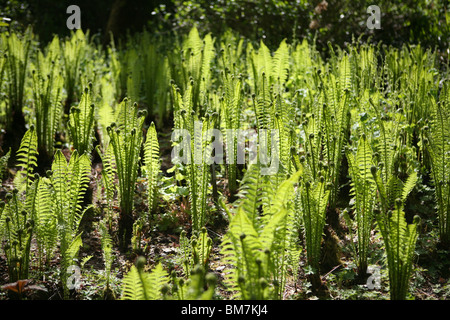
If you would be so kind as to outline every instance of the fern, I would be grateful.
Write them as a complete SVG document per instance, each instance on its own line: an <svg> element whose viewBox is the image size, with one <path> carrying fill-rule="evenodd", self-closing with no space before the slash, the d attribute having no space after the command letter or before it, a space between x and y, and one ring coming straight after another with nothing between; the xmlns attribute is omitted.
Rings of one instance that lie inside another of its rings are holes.
<svg viewBox="0 0 450 320"><path fill-rule="evenodd" d="M117 174L115 164L114 156L113 152L112 147L108 147L104 155L100 150L100 145L96 145L96 150L100 157L102 162L101 180L104 190L104 200L105 198L107 208L109 225L111 226L111 222L113 211L113 207L114 197L117 190L117 187L115 183L116 175Z"/></svg>
<svg viewBox="0 0 450 320"><path fill-rule="evenodd" d="M33 98L36 121L36 130L38 138L38 144L40 153L46 155L48 158L53 155L55 136L60 120L62 113L62 99L63 79L59 71L60 67L59 60L60 49L59 38L55 36L50 44L46 56L39 50L37 60L36 69L33 69L32 75L33 81Z"/></svg>
<svg viewBox="0 0 450 320"><path fill-rule="evenodd" d="M81 205L89 183L89 178L91 167L90 161L86 153L80 156L76 151L72 154L68 164L65 157L59 149L55 154L54 160L52 166L52 172L51 181L53 189L54 207L60 243L60 250L62 257L62 267L60 276L65 289L65 295L67 296L68 292L65 284L68 276L66 272L68 267L72 264L80 246L82 245L81 238L81 233L78 232L79 225L84 214L89 207L83 209Z"/></svg>
<svg viewBox="0 0 450 320"><path fill-rule="evenodd" d="M418 234L417 228L420 222L420 218L416 215L412 224L407 225L402 207L402 200L398 199L395 210L385 213L378 213L377 218L378 226L382 235L386 250L389 271L390 297L393 300L404 300L407 296L409 285L409 281L412 269L412 260L414 256L414 252Z"/></svg>
<svg viewBox="0 0 450 320"><path fill-rule="evenodd" d="M2 42L5 43L7 59L6 64L6 73L8 81L8 100L7 113L11 116L6 118L8 131L15 129L20 134L24 134L19 130L23 130L25 126L24 118L22 113L26 95L26 85L30 55L32 52L32 42L33 34L31 28L27 28L22 39L15 33L2 33ZM23 125L23 128L19 127Z"/></svg>
<svg viewBox="0 0 450 320"><path fill-rule="evenodd" d="M8 193L5 200L7 201L2 213L2 225L5 231L6 243L3 248L6 258L9 277L9 282L14 282L19 280L28 279L29 275L30 257L31 242L33 233L34 223L29 214L25 209L23 204L20 200L17 189L14 189L12 193Z"/></svg>
<svg viewBox="0 0 450 320"><path fill-rule="evenodd" d="M186 235L186 231L183 230L180 235L179 244L180 242L180 253L178 257L178 261L182 266L184 270L184 274L188 277L190 277L192 272L195 268L199 266L203 268L203 269L207 269L209 264L210 255L212 248L212 240L208 235L205 227L203 227L200 232L198 238L195 234L189 239Z"/></svg>
<svg viewBox="0 0 450 320"><path fill-rule="evenodd" d="M189 277L185 282L185 278L176 278L176 276L172 275L172 297L165 296L166 299L183 300L214 300L215 289L217 282L217 278L213 273L209 273L205 274L205 269L198 264L192 271Z"/></svg>
<svg viewBox="0 0 450 320"><path fill-rule="evenodd" d="M227 70L222 73L223 75L224 91L223 95L220 99L220 104L216 109L220 109L220 124L222 132L226 132L225 138L226 152L226 166L228 178L228 188L231 195L235 194L238 186L237 183L238 174L237 157L238 149L237 140L237 136L232 134L236 129L240 129L241 125L241 112L244 99L243 94L243 80L241 76L236 76Z"/></svg>
<svg viewBox="0 0 450 320"><path fill-rule="evenodd" d="M108 130L111 145L116 163L119 186L120 205L119 238L120 246L123 250L130 244L133 226L133 219L132 215L134 200L133 198L139 165L141 148L143 138L142 129L145 115L137 111L137 106L135 103L130 111L129 101L126 97L122 102L118 112L118 121L110 126Z"/></svg>
<svg viewBox="0 0 450 320"><path fill-rule="evenodd" d="M35 234L38 248L39 264L42 269L49 264L54 255L57 243L57 238L58 234L57 227L57 222L55 213L52 207L51 183L48 178L41 177L35 181L36 193L32 200L33 201L31 213L35 224ZM27 198L31 197L30 193Z"/></svg>
<svg viewBox="0 0 450 320"><path fill-rule="evenodd" d="M95 112L95 107L93 103L91 103L91 87L86 87L80 101L79 105L76 107L72 107L70 112L68 125L74 149L78 151L79 154L91 154L93 147L94 136Z"/></svg>
<svg viewBox="0 0 450 320"><path fill-rule="evenodd" d="M79 93L80 79L80 69L81 65L84 61L88 45L88 34L84 34L82 30L79 29L74 32L72 32L70 37L62 43L62 59L64 63L64 69L65 73L64 80L64 87L67 95L64 113L68 114L72 103L76 100Z"/></svg>
<svg viewBox="0 0 450 320"><path fill-rule="evenodd" d="M33 124L27 131L23 137L16 155L16 160L18 165L21 169L16 176L15 181L15 187L22 191L24 190L27 195L29 187L32 182L33 176L33 171L37 166L38 144L35 126Z"/></svg>
<svg viewBox="0 0 450 320"><path fill-rule="evenodd" d="M144 144L144 167L147 174L148 184L148 202L149 218L151 213L155 211L157 203L157 187L158 177L160 170L159 148L159 144L157 134L153 121L148 129L146 137L146 141Z"/></svg>
<svg viewBox="0 0 450 320"><path fill-rule="evenodd" d="M321 244L326 218L326 210L328 203L330 192L327 188L323 177L315 181L311 181L307 174L304 174L300 186L297 190L296 197L296 216L301 226L305 241L305 246L307 258L307 264L311 267L312 271L310 278L314 291L321 286L320 273Z"/></svg>
<svg viewBox="0 0 450 320"><path fill-rule="evenodd" d="M426 149L429 155L431 162L431 169L437 205L439 226L439 236L442 243L450 243L450 169L449 165L450 157L450 132L449 128L450 122L450 117L448 107L450 105L448 100L443 99L437 104L432 97L430 99L433 114L431 131L428 135L428 145L426 145ZM449 87L447 84L445 90L450 93Z"/></svg>
<svg viewBox="0 0 450 320"><path fill-rule="evenodd" d="M145 258L139 257L135 267L134 264L125 276L123 280L122 299L125 300L159 300L163 298L162 291L163 287L168 284L169 280L168 273L163 268L161 264L157 264L153 270L150 273L144 272ZM144 259L144 261L140 260Z"/></svg>
<svg viewBox="0 0 450 320"><path fill-rule="evenodd" d="M221 251L224 256L224 261L232 265L233 269L226 279L226 283L229 289L235 292L241 299L280 299L284 288L287 272L287 261L296 261L295 256L300 252L290 243L293 239L289 235L296 232L291 227L293 220L293 208L288 203L294 189L294 184L301 174L300 170L289 179L283 182L271 199L274 206L266 207L267 223L256 230L245 207L242 203L230 222L229 228L222 241Z"/></svg>
<svg viewBox="0 0 450 320"><path fill-rule="evenodd" d="M349 165L349 171L352 182L352 186L351 193L354 198L354 224L350 218L346 219L350 224L350 229L355 224L357 239L357 251L356 249L358 272L359 275L365 275L368 264L368 252L370 239L373 223L373 211L375 203L377 187L371 172L373 166L372 153L368 138L363 134L358 143L356 156L347 151L347 157Z"/></svg>

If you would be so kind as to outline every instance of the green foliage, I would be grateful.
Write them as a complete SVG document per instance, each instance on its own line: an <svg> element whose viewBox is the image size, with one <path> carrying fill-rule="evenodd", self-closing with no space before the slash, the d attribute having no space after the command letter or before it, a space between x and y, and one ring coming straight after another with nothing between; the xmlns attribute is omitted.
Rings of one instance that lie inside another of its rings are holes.
<svg viewBox="0 0 450 320"><path fill-rule="evenodd" d="M142 129L145 116L137 110L137 105L130 106L129 100L125 98L120 105L117 111L117 121L108 127L108 132L112 149L113 150L119 184L120 209L119 236L120 246L124 249L130 244L133 225L132 211L133 211L135 185L137 177L139 165L141 148L143 137Z"/></svg>
<svg viewBox="0 0 450 320"><path fill-rule="evenodd" d="M27 194L30 185L31 185L33 177L33 172L37 164L38 146L38 142L35 127L32 125L29 130L28 129L23 137L18 152L17 150L16 158L18 165L21 169L19 173L16 175L15 182L15 186L21 191L25 190Z"/></svg>
<svg viewBox="0 0 450 320"><path fill-rule="evenodd" d="M91 96L92 84L88 87L86 87L80 101L79 105L70 109L69 121L68 125L74 149L76 149L80 155L85 153L90 155L93 149L94 131L95 117L94 119L95 109L95 105L91 101Z"/></svg>
<svg viewBox="0 0 450 320"><path fill-rule="evenodd" d="M111 225L112 214L112 210L114 199L117 189L115 182L117 172L114 159L113 148L109 146L106 150L104 154L100 150L100 145L96 145L96 150L101 159L102 163L101 180L104 190L104 198L106 202L107 208L108 218L108 224Z"/></svg>
<svg viewBox="0 0 450 320"><path fill-rule="evenodd" d="M326 209L328 202L330 192L326 187L323 178L318 181L311 181L306 177L304 177L300 186L297 190L296 197L296 215L304 235L307 260L308 265L312 268L311 281L314 289L320 288L320 272L321 242L322 241L326 217Z"/></svg>
<svg viewBox="0 0 450 320"><path fill-rule="evenodd" d="M53 41L48 45L46 54L39 50L35 69L32 70L33 88L33 97L36 125L35 123L38 140L38 144L40 152L45 153L49 156L53 155L55 140L55 135L61 121L62 111L62 99L63 79L60 72L61 65L59 60L60 56L60 45L58 37L54 37Z"/></svg>
<svg viewBox="0 0 450 320"><path fill-rule="evenodd" d="M157 134L153 121L147 131L146 140L144 144L144 169L147 175L148 183L148 201L149 215L156 210L157 202L157 188L158 178L160 171L160 157L159 144Z"/></svg>
<svg viewBox="0 0 450 320"><path fill-rule="evenodd" d="M434 183L439 223L439 232L440 238L443 243L450 243L450 169L449 165L450 157L450 130L449 132L450 118L449 110L450 102L450 87L446 81L443 91L441 100L437 103L434 99L430 97L430 101L433 115L431 129L428 135L428 142L426 149L429 155L431 162L431 168L433 183Z"/></svg>
<svg viewBox="0 0 450 320"><path fill-rule="evenodd" d="M372 150L370 146L369 139L364 135L359 139L356 155L348 151L347 156L349 164L349 171L352 181L352 185L351 194L353 195L354 221L347 215L346 219L350 228L356 230L357 238L357 248L355 251L357 258L358 274L363 275L366 273L368 265L369 247L370 238L373 227L373 211L375 204L377 187L373 176L371 172L373 165Z"/></svg>
<svg viewBox="0 0 450 320"><path fill-rule="evenodd" d="M226 284L240 299L281 299L287 276L289 262L298 261L299 249L292 236L297 230L292 227L294 218L293 205L289 202L294 192L294 184L300 176L300 171L281 184L276 193L273 194L265 208L263 215L260 219L267 222L256 228L252 222L251 217L252 213L248 211L248 206L240 205L237 209L236 214L232 217L228 231L222 241L221 250L224 255L224 261L233 266L232 272L226 276Z"/></svg>
<svg viewBox="0 0 450 320"><path fill-rule="evenodd" d="M390 297L393 300L403 300L407 298L410 277L412 270L412 260L414 256L414 252L418 234L417 228L420 223L420 218L415 215L413 224L407 224L404 216L404 212L402 208L402 199L397 200L395 209L386 213L377 213L377 224L382 235L386 250L389 271Z"/></svg>
<svg viewBox="0 0 450 320"><path fill-rule="evenodd" d="M25 100L25 93L27 78L27 74L30 54L32 50L32 29L28 27L22 38L16 33L2 33L2 42L5 43L7 59L6 64L6 69L8 92L8 105L7 114L21 116ZM7 117L7 127L11 129L13 117Z"/></svg>
<svg viewBox="0 0 450 320"><path fill-rule="evenodd" d="M214 276L206 272L226 265L224 286L238 299L284 299L293 282L299 298L327 293L325 289L340 281L337 297L357 297L364 286L352 291L365 273L369 262L377 263L386 254L392 299L405 299L411 277L417 286L427 264L412 258L418 236L417 221L408 225L415 213L427 222L417 249L431 262L445 255L445 233L448 228L449 96L448 73L438 53L421 46L406 45L400 49L353 40L344 48L329 45L326 60L320 56L317 43L279 38L276 44L266 39L253 43L230 31L217 38L194 29L176 38L162 37L145 32L111 43L105 51L87 32L75 32L65 40L55 37L52 42L35 49L31 41L26 66L8 54L8 36L0 37L0 72L3 76L0 89L0 115L11 123L20 124L11 111L10 87L25 73L22 116L29 130L0 131L1 148L0 172L2 176L0 215L0 238L11 280L28 278L49 281L48 270L57 265L65 299L72 294L67 286L74 265L84 266L91 256L77 260L85 237L99 234L104 266L99 279L106 282L103 292L89 286L82 287L83 292L100 292L103 298L114 298L115 284L113 265L116 238L125 258L151 254L157 263L153 272L146 272L141 258L122 281L122 299L212 299L222 297ZM153 250L160 240L175 239L179 231L178 252ZM445 258L430 270L429 283L445 276ZM17 171L10 167L6 177L8 157L16 156ZM25 59L20 51L28 45L21 39L15 57ZM12 132L21 140L20 147L10 146ZM365 299L387 291L362 293ZM81 253L93 254L91 241ZM349 259L349 244L354 250L353 259ZM339 219L342 212L347 226ZM437 230L442 243L437 244Z"/></svg>
<svg viewBox="0 0 450 320"><path fill-rule="evenodd" d="M22 201L20 201L18 189L14 189L12 193L8 193L6 197L7 203L2 209L1 222L2 227L6 241L6 243L3 247L3 251L6 256L9 278L10 283L19 280L28 279L30 263L30 256L31 242L34 224L33 219L25 209Z"/></svg>
<svg viewBox="0 0 450 320"><path fill-rule="evenodd" d="M73 265L79 249L82 245L81 234L78 229L82 218L88 208L82 209L82 204L85 193L88 188L91 164L87 154L79 155L77 151L72 152L69 163L59 149L55 154L52 166L52 170L51 181L53 188L54 205L53 210L56 217L58 234L60 245L59 250L61 254L62 258L60 274L61 282L64 287L64 295L68 296L68 289L66 285L68 276L67 269L69 266Z"/></svg>
<svg viewBox="0 0 450 320"><path fill-rule="evenodd" d="M64 64L64 69L65 73L64 78L64 85L67 95L66 106L65 111L68 112L71 104L75 101L76 97L80 92L80 68L85 58L88 42L89 35L84 33L81 28L72 33L71 36L62 43L62 60Z"/></svg>
<svg viewBox="0 0 450 320"><path fill-rule="evenodd" d="M31 212L35 226L34 232L37 243L38 254L39 258L39 265L41 269L48 267L51 260L54 256L57 244L58 234L57 225L57 221L52 201L52 190L51 181L47 178L41 177L35 181L34 185L35 191L28 195L32 202L30 206L32 208Z"/></svg>
<svg viewBox="0 0 450 320"><path fill-rule="evenodd" d="M184 273L187 277L190 277L193 269L198 266L202 267L203 269L207 269L209 264L210 255L212 248L212 240L208 235L205 227L203 227L198 237L194 235L189 239L188 239L184 230L180 233L180 250L181 252L179 258L180 263L183 267Z"/></svg>
<svg viewBox="0 0 450 320"><path fill-rule="evenodd" d="M212 141L214 134L212 131L215 127L218 117L218 113L206 113L203 118L193 111L192 92L193 87L191 84L182 99L180 94L173 85L174 94L176 98L176 102L174 110L175 116L179 116L175 121L175 129L178 130L172 134L174 147L173 154L175 157L172 161L177 165L181 165L181 168L188 178L190 201L191 206L190 210L191 216L193 233L198 233L206 223L208 189L210 178L210 165L213 164L212 158Z"/></svg>
<svg viewBox="0 0 450 320"><path fill-rule="evenodd" d="M168 56L170 69L170 75L174 82L180 89L182 95L186 95L187 90L192 90L191 97L192 109L198 114L203 115L206 110L203 109L203 106L206 102L203 96L206 92L210 78L210 65L214 55L214 40L210 34L207 34L202 40L196 28L192 28L188 35L182 42L181 48L175 48L174 53Z"/></svg>
<svg viewBox="0 0 450 320"><path fill-rule="evenodd" d="M211 300L214 298L215 290L217 283L217 278L213 273L209 273L205 274L205 269L198 265L192 270L190 277L186 280L183 278L177 278L172 276L172 296L166 297L167 299L182 300Z"/></svg>
<svg viewBox="0 0 450 320"><path fill-rule="evenodd" d="M157 264L150 273L144 271L145 262L145 258L139 257L135 266L133 265L130 270L123 279L123 287L122 300L159 300L163 298L162 288L166 285L168 285L169 279L169 275L163 268L161 264Z"/></svg>

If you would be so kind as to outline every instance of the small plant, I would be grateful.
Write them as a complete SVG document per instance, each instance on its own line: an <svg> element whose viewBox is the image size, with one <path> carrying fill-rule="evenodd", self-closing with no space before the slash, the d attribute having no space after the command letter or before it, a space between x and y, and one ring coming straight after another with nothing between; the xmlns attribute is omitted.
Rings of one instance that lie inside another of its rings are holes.
<svg viewBox="0 0 450 320"><path fill-rule="evenodd" d="M92 86L90 83L89 87L86 87L80 101L79 105L70 109L69 121L68 125L74 149L81 155L85 153L89 155L92 153L94 137L95 111L95 107L91 100L91 90Z"/></svg>
<svg viewBox="0 0 450 320"><path fill-rule="evenodd" d="M109 231L112 227L112 223L113 207L115 196L117 190L117 186L115 182L117 172L114 158L113 149L112 147L108 146L104 154L100 150L100 146L96 145L96 150L101 159L102 163L101 180L104 190L104 199L106 202L106 206L107 210L106 219L108 221Z"/></svg>
<svg viewBox="0 0 450 320"><path fill-rule="evenodd" d="M326 218L326 210L330 192L327 188L324 178L322 177L315 181L310 179L310 175L304 174L301 180L300 186L297 190L296 197L296 215L304 235L307 263L311 270L309 277L314 290L318 290L322 285L320 277L320 268L321 246Z"/></svg>
<svg viewBox="0 0 450 320"><path fill-rule="evenodd" d="M251 213L248 206L241 204L238 208L236 213L231 219L229 228L222 242L221 251L225 256L225 261L233 266L232 272L226 277L226 283L230 290L235 291L236 297L246 300L263 299L281 299L287 275L288 263L298 261L299 251L292 235L296 230L292 227L294 219L293 208L289 201L294 193L294 185L302 172L299 171L281 184L276 193L272 194L271 200L264 210L264 216L260 218L263 222L259 227L255 227L251 219Z"/></svg>
<svg viewBox="0 0 450 320"><path fill-rule="evenodd" d="M148 186L147 184L148 200L148 215L151 219L151 215L155 210L157 206L157 186L160 169L159 146L157 134L153 121L148 129L146 137L146 141L144 144L144 165L143 169L145 170L147 176Z"/></svg>
<svg viewBox="0 0 450 320"><path fill-rule="evenodd" d="M15 188L12 193L8 193L6 197L7 203L2 205L5 208L2 208L1 224L5 231L6 243L3 247L3 250L6 256L9 276L9 282L15 282L19 280L29 279L30 256L31 242L34 226L34 222L20 200L18 195L19 191Z"/></svg>
<svg viewBox="0 0 450 320"><path fill-rule="evenodd" d="M401 199L397 199L395 209L386 213L376 213L378 226L382 235L384 244L386 249L387 258L387 262L389 270L390 296L391 300L402 300L406 299L408 292L410 279L412 268L412 260L414 256L414 252L418 234L417 228L420 223L420 218L416 215L412 224L407 224L405 218Z"/></svg>
<svg viewBox="0 0 450 320"><path fill-rule="evenodd" d="M190 276L192 271L196 266L200 266L205 269L207 269L209 264L210 255L212 247L212 240L208 235L205 227L203 227L200 234L198 238L194 235L189 239L187 238L186 231L183 230L180 235L180 241L179 239L181 253L179 259L180 263L183 267L186 278Z"/></svg>
<svg viewBox="0 0 450 320"><path fill-rule="evenodd" d="M6 50L6 70L8 94L8 101L6 114L10 115L6 119L6 126L8 134L17 135L17 138L21 137L26 131L25 122L23 111L26 95L26 84L28 72L28 68L32 51L32 42L33 34L31 28L28 28L22 38L15 33L2 33L1 38Z"/></svg>
<svg viewBox="0 0 450 320"><path fill-rule="evenodd" d="M67 95L64 112L68 114L72 104L77 98L77 94L79 93L80 79L81 72L80 71L80 67L84 60L88 45L88 35L83 33L83 32L80 28L71 34L70 38L62 43L62 60L64 64L64 69L65 73L64 80L64 87Z"/></svg>
<svg viewBox="0 0 450 320"><path fill-rule="evenodd" d="M450 164L450 132L449 128L450 122L449 104L450 90L450 85L446 81L442 92L444 96L439 103L435 102L434 98L429 98L432 108L432 112L433 118L432 123L428 137L428 144L425 146L431 161L431 169L433 182L435 189L439 226L439 234L441 242L445 245L450 244Z"/></svg>
<svg viewBox="0 0 450 320"><path fill-rule="evenodd" d="M120 246L122 250L126 250L131 240L133 229L133 210L135 186L139 167L140 156L143 137L142 129L145 115L137 111L137 103L130 108L130 102L126 97L119 106L117 122L108 127L108 132L112 149L114 152L114 156L119 183L120 209L119 229L118 232Z"/></svg>
<svg viewBox="0 0 450 320"><path fill-rule="evenodd" d="M25 194L28 194L28 191L32 183L34 176L34 171L37 166L38 146L36 131L33 124L26 132L23 137L16 155L16 158L18 165L21 169L16 175L14 181L15 186L21 191L25 191Z"/></svg>
<svg viewBox="0 0 450 320"><path fill-rule="evenodd" d="M163 298L163 290L168 284L170 279L168 273L163 268L161 264L157 264L153 270L149 273L144 270L146 262L145 257L139 257L136 262L136 266L133 265L130 270L125 276L123 280L122 300L159 300Z"/></svg>
<svg viewBox="0 0 450 320"><path fill-rule="evenodd" d="M60 276L62 284L64 287L64 295L68 298L69 291L66 285L68 277L67 269L74 264L74 261L82 244L81 233L79 227L82 218L84 214L89 207L83 209L81 205L88 186L91 164L87 154L79 155L76 150L72 153L69 163L59 149L55 155L51 172L51 182L53 187L54 201L54 214L57 220L58 237L60 244L59 250L61 254L61 265Z"/></svg>
<svg viewBox="0 0 450 320"><path fill-rule="evenodd" d="M376 201L376 194L377 188L371 169L373 165L372 150L370 146L369 139L363 134L359 140L356 155L347 150L347 157L349 165L349 171L352 182L352 187L351 192L354 198L354 219L352 220L349 215L346 215L346 219L351 229L355 228L357 237L357 247L355 251L357 258L358 273L361 277L365 275L368 267L369 247L370 238L374 220L373 211Z"/></svg>
<svg viewBox="0 0 450 320"><path fill-rule="evenodd" d="M33 86L33 101L34 105L36 129L38 140L39 153L48 159L53 156L56 132L61 121L62 113L63 78L60 73L60 65L59 60L60 50L59 37L54 37L48 48L46 55L39 51L35 68L32 72Z"/></svg>

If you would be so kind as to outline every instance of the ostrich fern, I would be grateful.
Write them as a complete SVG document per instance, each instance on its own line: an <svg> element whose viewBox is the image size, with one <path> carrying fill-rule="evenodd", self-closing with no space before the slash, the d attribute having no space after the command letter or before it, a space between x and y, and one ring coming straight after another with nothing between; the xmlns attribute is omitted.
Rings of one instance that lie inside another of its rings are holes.
<svg viewBox="0 0 450 320"><path fill-rule="evenodd" d="M431 97L429 97L430 103L432 107L432 115L433 115L431 127L428 134L428 143L426 147L427 152L431 161L431 168L432 178L435 189L435 196L437 204L439 227L439 233L440 239L443 244L450 244L450 152L450 107L450 87L446 81L440 102L437 102Z"/></svg>
<svg viewBox="0 0 450 320"><path fill-rule="evenodd" d="M349 164L349 171L352 183L352 187L351 192L354 198L354 217L353 221L347 215L347 221L351 230L355 228L357 236L357 248L355 251L357 258L358 274L361 276L366 274L368 263L370 237L374 221L373 212L375 204L377 187L370 169L374 166L373 159L372 150L370 146L369 139L363 134L359 140L356 155L347 150L347 157Z"/></svg>
<svg viewBox="0 0 450 320"><path fill-rule="evenodd" d="M59 72L60 66L59 59L60 49L59 38L55 36L53 40L47 48L47 53L45 56L40 50L38 53L36 68L32 71L33 87L33 98L36 121L36 129L40 154L44 154L48 159L53 155L54 147L55 135L59 124L62 113L62 99L63 79Z"/></svg>
<svg viewBox="0 0 450 320"><path fill-rule="evenodd" d="M408 292L410 279L412 268L412 260L414 256L414 252L418 234L417 228L420 222L420 218L415 215L413 223L408 225L406 222L402 205L402 200L398 198L394 210L384 213L380 213L376 214L378 227L381 233L386 250L389 273L390 293L391 300L402 300L406 299Z"/></svg>
<svg viewBox="0 0 450 320"><path fill-rule="evenodd" d="M153 121L147 131L146 140L144 144L144 168L147 174L148 184L148 209L149 215L154 212L157 206L157 188L158 176L160 171L159 144L157 134Z"/></svg>
<svg viewBox="0 0 450 320"><path fill-rule="evenodd" d="M135 184L138 172L143 135L142 131L145 115L138 111L136 102L131 106L128 98L124 98L117 111L117 122L112 124L107 130L110 138L110 142L114 155L119 183L120 209L119 230L119 242L122 250L126 250L131 240L133 229L133 211Z"/></svg>
<svg viewBox="0 0 450 320"><path fill-rule="evenodd" d="M292 204L289 200L294 192L294 185L302 173L299 171L279 185L277 192L273 194L265 210L265 223L256 229L250 218L252 213L247 212L249 207L242 202L238 207L236 213L230 222L229 228L222 242L221 251L225 257L225 261L233 266L232 272L226 277L226 283L229 289L242 299L281 299L287 275L288 263L298 260L299 250L291 235L297 231L293 227L294 213ZM296 267L295 263L292 267Z"/></svg>
<svg viewBox="0 0 450 320"><path fill-rule="evenodd" d="M91 100L91 86L85 88L84 92L81 98L79 105L71 108L70 112L68 125L74 149L76 149L79 154L91 154L93 147L95 119L94 115L95 113L95 107Z"/></svg>

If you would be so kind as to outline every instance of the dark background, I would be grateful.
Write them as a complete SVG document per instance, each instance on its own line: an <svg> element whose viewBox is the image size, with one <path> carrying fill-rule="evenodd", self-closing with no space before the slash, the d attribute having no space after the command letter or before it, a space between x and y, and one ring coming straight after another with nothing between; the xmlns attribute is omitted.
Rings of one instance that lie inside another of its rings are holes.
<svg viewBox="0 0 450 320"><path fill-rule="evenodd" d="M66 24L67 17L66 8L73 3L81 8L81 24L83 30L89 30L105 43L109 41L110 31L117 38L139 31L144 27L156 33L167 34L179 33L190 29L194 24L203 32L213 32L216 37L229 28L233 29L250 40L258 41L262 39L270 47L275 48L284 37L289 40L306 38L310 40L315 39L319 49L325 49L328 42L341 46L355 38L361 37L363 41L381 41L389 45L400 46L405 43L418 44L440 49L444 52L448 49L450 13L448 11L448 1L404 0L387 1L383 0L373 1L339 1L335 0L317 1L289 0L291 1L267 0L228 1L224 0L210 1L206 0L192 1L168 0L80 0L75 1L43 0L26 1L0 0L0 16L12 18L9 28L24 29L27 25L32 24L42 43L48 42L55 33L61 36L70 34ZM377 4L381 10L381 30L370 30L365 26L369 16L366 12L368 5Z"/></svg>

